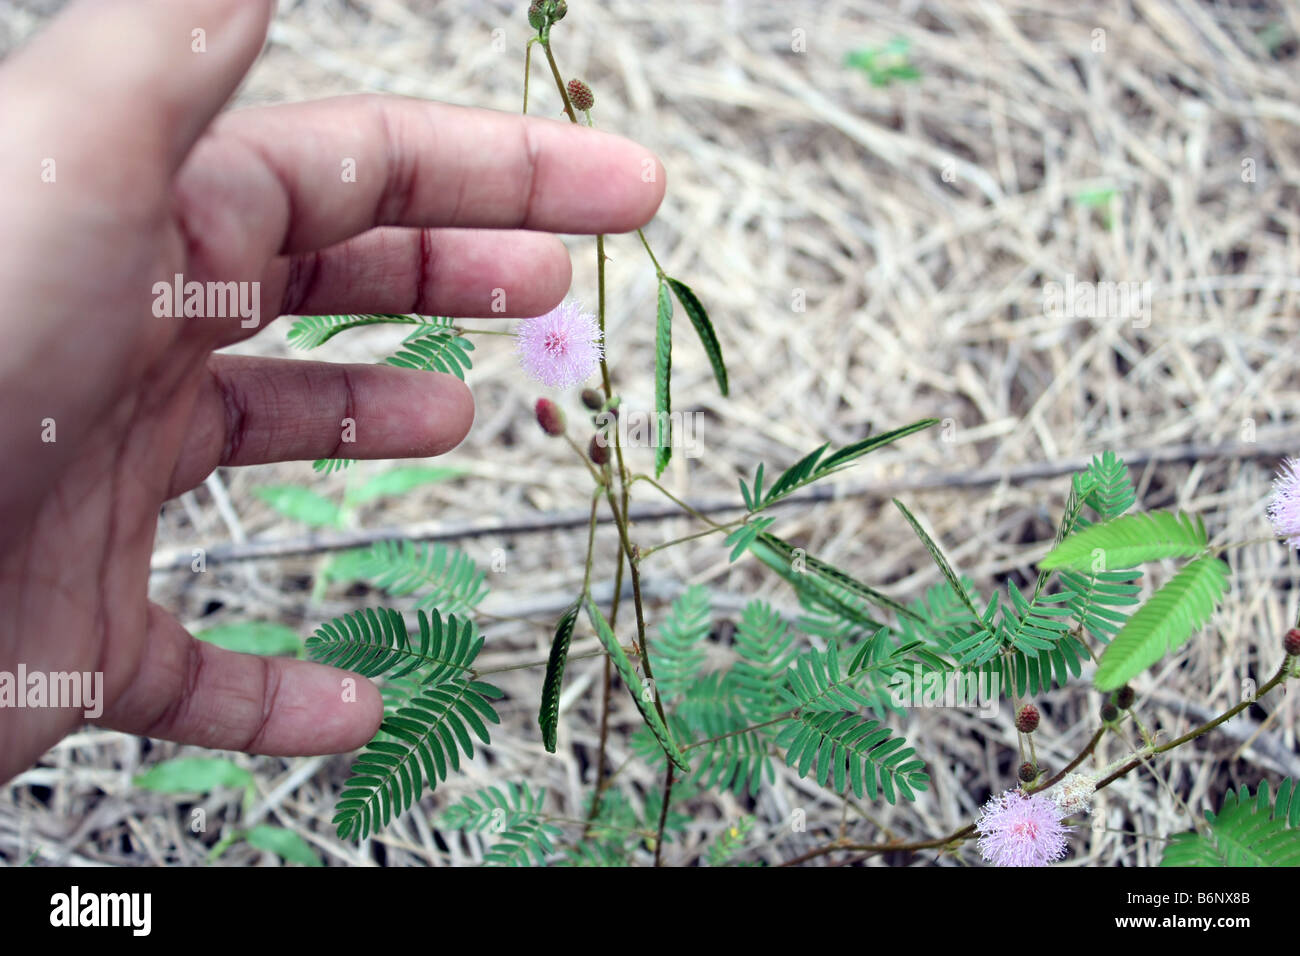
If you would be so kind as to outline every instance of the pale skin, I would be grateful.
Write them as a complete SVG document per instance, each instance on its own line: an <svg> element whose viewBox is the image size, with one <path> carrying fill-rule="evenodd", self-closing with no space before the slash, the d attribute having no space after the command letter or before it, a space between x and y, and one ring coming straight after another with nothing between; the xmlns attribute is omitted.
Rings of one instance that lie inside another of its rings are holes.
<svg viewBox="0 0 1300 956"><path fill-rule="evenodd" d="M570 283L570 258L555 233L618 233L646 224L663 198L664 174L653 154L628 140L559 122L373 95L240 111L222 110L263 46L271 0L89 0L74 4L0 69L0 450L0 672L102 671L105 701L99 726L201 746L283 756L341 752L365 744L381 722L381 700L372 684L355 676L355 701L346 698L343 672L308 662L234 654L195 640L169 611L148 600L149 564L160 506L201 483L214 468L327 457L406 458L443 454L462 440L475 417L471 393L453 377L396 368L240 357L213 352L263 330L279 314L394 312L494 317L539 315L560 302ZM240 318L160 318L153 315L154 285L178 273L193 281L259 282L263 320L257 329L240 328ZM11 779L85 719L79 709L0 709L0 781ZM341 445L341 420L355 418L355 444ZM206 53L192 52L193 29L205 30ZM492 312L493 289L505 289L506 312ZM345 182L340 170L355 159L356 182Z"/></svg>

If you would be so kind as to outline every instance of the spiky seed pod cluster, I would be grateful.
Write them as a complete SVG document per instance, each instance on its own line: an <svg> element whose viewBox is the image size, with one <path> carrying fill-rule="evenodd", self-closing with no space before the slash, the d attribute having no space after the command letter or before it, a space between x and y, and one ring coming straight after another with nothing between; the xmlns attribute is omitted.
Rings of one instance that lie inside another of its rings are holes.
<svg viewBox="0 0 1300 956"><path fill-rule="evenodd" d="M594 104L594 96L589 86L581 80L575 78L570 80L567 85L567 90L570 101L575 109L581 111L590 110Z"/></svg>
<svg viewBox="0 0 1300 956"><path fill-rule="evenodd" d="M1032 704L1025 704L1016 716L1016 727L1022 733L1028 734L1033 732L1037 729L1040 719L1040 715L1038 709Z"/></svg>

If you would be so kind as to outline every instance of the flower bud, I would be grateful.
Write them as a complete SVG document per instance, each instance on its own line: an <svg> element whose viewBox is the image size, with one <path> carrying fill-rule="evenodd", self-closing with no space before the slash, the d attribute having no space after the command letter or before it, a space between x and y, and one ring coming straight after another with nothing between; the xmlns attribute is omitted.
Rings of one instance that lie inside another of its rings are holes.
<svg viewBox="0 0 1300 956"><path fill-rule="evenodd" d="M610 459L610 454L608 442L602 433L598 432L593 435L589 446L588 453L592 462L598 466L602 467L608 463Z"/></svg>
<svg viewBox="0 0 1300 956"><path fill-rule="evenodd" d="M1114 703L1107 701L1100 707L1100 716L1103 721L1107 723L1111 723L1117 720L1119 716L1119 710Z"/></svg>
<svg viewBox="0 0 1300 956"><path fill-rule="evenodd" d="M1283 644L1285 652L1290 656L1300 656L1300 628L1293 628L1287 632L1284 638Z"/></svg>
<svg viewBox="0 0 1300 956"><path fill-rule="evenodd" d="M535 407L535 412L538 423L544 432L548 435L555 437L563 435L565 430L565 424L563 412L554 402L546 398L538 398Z"/></svg>
<svg viewBox="0 0 1300 956"><path fill-rule="evenodd" d="M567 4L566 0L555 0L554 5L554 11L552 14L553 21L558 21L564 18L567 13Z"/></svg>
<svg viewBox="0 0 1300 956"><path fill-rule="evenodd" d="M1021 782L1025 783L1029 783L1033 781L1037 775L1036 769L1032 763L1026 762L1021 764L1018 772L1018 776Z"/></svg>
<svg viewBox="0 0 1300 956"><path fill-rule="evenodd" d="M529 24L535 29L541 30L546 21L544 11L544 5L542 0L534 0L528 7L527 15Z"/></svg>
<svg viewBox="0 0 1300 956"><path fill-rule="evenodd" d="M1125 685L1119 689L1116 695L1116 704L1121 709L1127 709L1131 708L1135 700L1135 692L1129 685Z"/></svg>
<svg viewBox="0 0 1300 956"><path fill-rule="evenodd" d="M575 110L582 111L590 110L594 104L594 96L589 86L579 79L571 79L567 85L569 98Z"/></svg>
<svg viewBox="0 0 1300 956"><path fill-rule="evenodd" d="M581 391L581 400L585 407L593 411L600 411L604 404L604 395L597 389L588 388Z"/></svg>
<svg viewBox="0 0 1300 956"><path fill-rule="evenodd" d="M1026 704L1021 709L1016 718L1016 727L1022 733L1028 734L1034 732L1039 725L1040 715L1038 709L1032 704Z"/></svg>

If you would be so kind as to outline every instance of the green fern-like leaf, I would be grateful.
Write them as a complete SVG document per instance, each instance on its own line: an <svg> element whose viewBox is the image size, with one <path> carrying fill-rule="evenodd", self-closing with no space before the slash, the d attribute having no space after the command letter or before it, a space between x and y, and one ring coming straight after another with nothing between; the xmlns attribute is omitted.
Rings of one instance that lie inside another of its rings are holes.
<svg viewBox="0 0 1300 956"><path fill-rule="evenodd" d="M1127 619L1128 614L1117 609L1139 604L1140 587L1137 583L1143 572L1136 570L1105 571L1087 574L1062 569L1058 574L1063 590L1067 594L1071 613L1082 628L1099 640L1108 643Z"/></svg>
<svg viewBox="0 0 1300 956"><path fill-rule="evenodd" d="M676 716L684 725L676 739L694 738L702 742L691 749L694 772L687 782L707 788L731 789L738 796L757 793L764 778L775 779L769 756L769 729L748 729L754 722L743 711L735 674L733 670L725 673L712 673L699 678L687 687L685 696L676 709Z"/></svg>
<svg viewBox="0 0 1300 956"><path fill-rule="evenodd" d="M1161 866L1265 867L1300 867L1300 802L1293 800L1295 782L1287 777L1280 786L1276 802L1270 801L1268 783L1261 783L1258 794L1253 799L1245 786L1240 793L1228 791L1218 815L1206 810L1207 827L1205 832L1189 831L1172 836L1161 860Z"/></svg>
<svg viewBox="0 0 1300 956"><path fill-rule="evenodd" d="M423 794L425 780L432 791L453 770L459 770L461 753L470 758L475 753L471 732L484 744L490 743L487 725L501 722L490 701L504 696L500 690L485 683L457 679L426 687L422 694L383 722L380 729L384 737L373 740L357 760L337 802L333 820L341 839L363 839L411 807Z"/></svg>
<svg viewBox="0 0 1300 956"><path fill-rule="evenodd" d="M301 349L316 348L335 336L350 329L377 324L394 324L417 325L450 323L450 319L442 317L429 317L412 315L382 314L352 315L333 315L301 316L296 318L287 335L290 344Z"/></svg>
<svg viewBox="0 0 1300 956"><path fill-rule="evenodd" d="M587 614L602 644L651 732L669 759L683 773L690 773L690 765L672 738L653 701L653 697L646 689L608 623L595 604L589 599L586 604Z"/></svg>
<svg viewBox="0 0 1300 956"><path fill-rule="evenodd" d="M1146 562L1167 558L1194 557L1206 550L1208 538L1203 522L1198 518L1159 511L1147 514L1125 515L1084 529L1069 536L1038 563L1044 569L1066 568L1079 571L1100 571L1131 568Z"/></svg>
<svg viewBox="0 0 1300 956"><path fill-rule="evenodd" d="M696 585L689 588L673 603L671 611L659 628L659 635L652 645L653 665L658 693L665 705L681 696L695 679L705 656L701 643L708 635L711 627L709 593L706 588Z"/></svg>
<svg viewBox="0 0 1300 956"><path fill-rule="evenodd" d="M960 579L947 560L938 546L924 529L909 509L899 499L893 499L893 503L897 507L931 556L932 559L959 598L965 603L972 616L977 618L981 617Z"/></svg>
<svg viewBox="0 0 1300 956"><path fill-rule="evenodd" d="M419 328L406 338L398 352L385 360L387 364L398 367L452 374L462 380L473 365L469 355L475 346L465 337L448 327Z"/></svg>
<svg viewBox="0 0 1300 956"><path fill-rule="evenodd" d="M818 783L843 794L850 785L857 798L868 796L873 800L882 795L892 805L899 795L909 801L915 799L915 791L928 789L928 775L924 773L924 764L902 737L893 737L891 731L874 720L854 713L809 710L785 725L776 740L777 746L786 749L786 763L804 778L812 774Z"/></svg>
<svg viewBox="0 0 1300 956"><path fill-rule="evenodd" d="M776 571L802 591L811 587L831 598L835 598L837 590L847 592L866 602L892 611L899 616L906 616L911 613L906 605L859 581L847 573L769 533L763 532L758 535L756 540L777 557L776 562L765 560ZM756 555L762 557L761 552L755 551Z"/></svg>
<svg viewBox="0 0 1300 956"><path fill-rule="evenodd" d="M550 753L556 753L559 712L559 703L565 666L577 618L579 605L575 603L562 616L556 626L544 678L538 719L545 748Z"/></svg>
<svg viewBox="0 0 1300 956"><path fill-rule="evenodd" d="M1095 678L1096 688L1105 691L1117 689L1167 654L1182 646L1211 616L1227 589L1230 570L1221 559L1204 556L1187 564L1130 617L1103 654Z"/></svg>
<svg viewBox="0 0 1300 956"><path fill-rule="evenodd" d="M867 454L938 423L938 419L925 419L892 431L869 436L827 455L830 443L826 443L811 452L780 475L764 495L763 490L763 464L759 465L752 490L741 480L741 491L751 512L768 507L807 485L842 470Z"/></svg>
<svg viewBox="0 0 1300 956"><path fill-rule="evenodd" d="M373 678L382 675L395 679L415 673L422 683L429 684L460 678L469 671L484 643L473 622L449 614L445 621L436 609L429 615L421 609L418 613L419 636L415 642L411 640L401 614L393 609L381 607L356 611L322 624L304 645L311 659Z"/></svg>
<svg viewBox="0 0 1300 956"><path fill-rule="evenodd" d="M449 613L469 613L485 598L489 590L485 582L485 575L468 555L437 542L402 541L380 541L370 547L346 552L336 557L329 567L328 574L333 581L361 580L393 596L402 596L418 592L422 594L416 606L424 608L436 606Z"/></svg>
<svg viewBox="0 0 1300 956"><path fill-rule="evenodd" d="M526 782L481 789L447 808L437 822L442 829L486 833L496 836L495 842L485 853L484 866L527 866L534 863L542 866L546 857L555 852L553 841L562 836L559 828L548 822L541 810L545 796L545 789L532 790Z"/></svg>
<svg viewBox="0 0 1300 956"><path fill-rule="evenodd" d="M1125 512L1136 502L1136 492L1129 477L1126 464L1111 451L1107 451L1099 457L1095 457L1085 473L1090 480L1082 500L1105 520L1114 519Z"/></svg>
<svg viewBox="0 0 1300 956"><path fill-rule="evenodd" d="M779 711L779 691L785 682L785 674L794 657L793 638L784 619L767 603L755 599L746 605L735 633L735 646L739 658L730 673L745 715L751 723L761 723L773 718Z"/></svg>

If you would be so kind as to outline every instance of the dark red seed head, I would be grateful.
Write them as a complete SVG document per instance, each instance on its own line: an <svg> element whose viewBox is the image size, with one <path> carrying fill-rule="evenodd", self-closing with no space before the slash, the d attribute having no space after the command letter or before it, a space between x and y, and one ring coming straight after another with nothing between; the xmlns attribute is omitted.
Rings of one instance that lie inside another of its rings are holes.
<svg viewBox="0 0 1300 956"><path fill-rule="evenodd" d="M1135 700L1135 692L1130 686L1125 685L1116 693L1116 704L1121 709L1127 709L1131 708Z"/></svg>
<svg viewBox="0 0 1300 956"><path fill-rule="evenodd" d="M610 459L610 452L608 443L605 437L602 433L598 432L592 436L588 451L589 456L593 463L602 467L608 463Z"/></svg>
<svg viewBox="0 0 1300 956"><path fill-rule="evenodd" d="M568 82L567 89L570 101L575 109L581 111L590 110L594 104L594 96L589 86L581 80L575 78Z"/></svg>
<svg viewBox="0 0 1300 956"><path fill-rule="evenodd" d="M1293 628L1285 635L1283 643L1285 652L1291 656L1300 656L1300 628Z"/></svg>
<svg viewBox="0 0 1300 956"><path fill-rule="evenodd" d="M1036 767L1029 762L1021 763L1018 773L1019 780L1024 783L1029 783L1033 781L1037 775Z"/></svg>
<svg viewBox="0 0 1300 956"><path fill-rule="evenodd" d="M1025 704L1016 716L1016 726L1019 731L1026 734L1034 732L1039 725L1040 715L1038 709L1032 704Z"/></svg>

